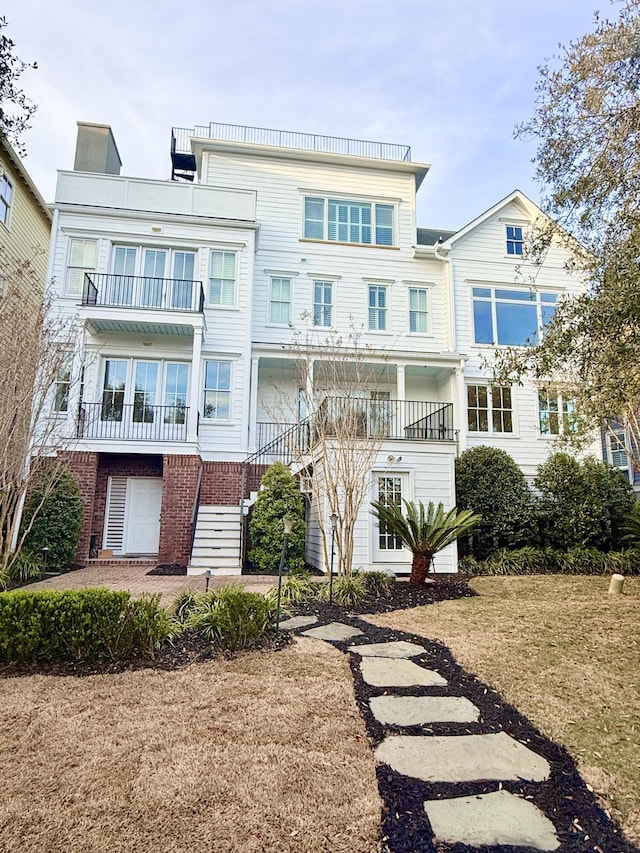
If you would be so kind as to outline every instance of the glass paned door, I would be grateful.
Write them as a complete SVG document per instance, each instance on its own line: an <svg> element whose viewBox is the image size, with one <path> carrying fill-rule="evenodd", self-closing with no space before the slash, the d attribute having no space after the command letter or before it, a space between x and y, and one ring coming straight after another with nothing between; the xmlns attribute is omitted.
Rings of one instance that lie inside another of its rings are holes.
<svg viewBox="0 0 640 853"><path fill-rule="evenodd" d="M158 381L158 363L137 361L135 365L134 376L134 393L132 423L152 424L154 420L154 408L156 404L156 397Z"/></svg>
<svg viewBox="0 0 640 853"><path fill-rule="evenodd" d="M137 250L132 247L115 247L113 261L113 274L110 278L108 291L108 304L112 305L133 306Z"/></svg>
<svg viewBox="0 0 640 853"><path fill-rule="evenodd" d="M141 285L140 303L142 307L158 308L162 307L163 288L167 255L166 250L145 249L143 263L143 279Z"/></svg>
<svg viewBox="0 0 640 853"><path fill-rule="evenodd" d="M186 407L188 383L188 364L170 363L166 365L164 404L164 424L184 425L186 417Z"/></svg>
<svg viewBox="0 0 640 853"><path fill-rule="evenodd" d="M101 414L101 420L111 422L121 422L123 418L127 371L127 362L123 360L114 360L110 359L105 361L105 368L102 397Z"/></svg>
<svg viewBox="0 0 640 853"><path fill-rule="evenodd" d="M175 251L173 258L173 278L170 299L170 307L175 309L190 310L193 306L193 292L195 272L195 253L189 252Z"/></svg>
<svg viewBox="0 0 640 853"><path fill-rule="evenodd" d="M387 562L394 563L410 561L410 557L399 538L389 532L383 522L379 522L372 518L373 526L373 562L383 563ZM393 474L376 474L374 482L374 496L381 502L387 505L403 506L403 498L407 497L409 493L408 473Z"/></svg>

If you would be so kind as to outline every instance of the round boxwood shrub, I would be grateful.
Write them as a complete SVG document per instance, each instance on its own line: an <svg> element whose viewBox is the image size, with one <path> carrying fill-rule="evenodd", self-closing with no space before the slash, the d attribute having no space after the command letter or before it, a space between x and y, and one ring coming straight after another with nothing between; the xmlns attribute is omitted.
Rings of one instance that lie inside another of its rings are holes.
<svg viewBox="0 0 640 853"><path fill-rule="evenodd" d="M536 535L531 493L527 485L523 472L509 454L500 449L486 446L479 446L464 451L456 461L456 505L459 510L471 510L483 517L479 529L470 537L460 539L458 543L461 555L470 554L477 559L484 559L497 549L535 544Z"/></svg>
<svg viewBox="0 0 640 853"><path fill-rule="evenodd" d="M293 570L304 568L305 532L305 514L303 500L295 480L287 466L278 462L269 466L263 476L260 489L253 510L250 523L251 549L249 555L249 559L255 569L264 574L277 574L284 536L283 518L287 516L294 520L292 532L288 537L287 568Z"/></svg>
<svg viewBox="0 0 640 853"><path fill-rule="evenodd" d="M30 528L23 545L23 550L39 561L44 569L52 571L62 570L71 559L77 548L81 527L83 507L77 482L67 468L57 468L46 473L36 484L25 506L22 523L24 529Z"/></svg>

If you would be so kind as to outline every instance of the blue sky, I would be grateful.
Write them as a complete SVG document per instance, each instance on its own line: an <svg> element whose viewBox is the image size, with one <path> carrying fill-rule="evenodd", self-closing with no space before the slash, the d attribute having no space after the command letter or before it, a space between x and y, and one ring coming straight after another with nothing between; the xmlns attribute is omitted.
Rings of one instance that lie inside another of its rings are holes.
<svg viewBox="0 0 640 853"><path fill-rule="evenodd" d="M23 74L20 85L39 108L24 139L27 149L26 166L47 201L53 200L57 169L72 169L77 120L111 123L123 163L122 174L164 179L168 177L170 129L215 121L409 144L413 160L432 164L418 196L418 225L458 229L517 187L538 201L539 189L532 181L534 144L512 139L514 126L532 115L538 66L563 44L591 29L596 7L614 17L607 0L538 0L512 4L501 0L386 0L191 0L183 5L165 0L58 0L5 0L3 10L17 55L40 66Z"/></svg>

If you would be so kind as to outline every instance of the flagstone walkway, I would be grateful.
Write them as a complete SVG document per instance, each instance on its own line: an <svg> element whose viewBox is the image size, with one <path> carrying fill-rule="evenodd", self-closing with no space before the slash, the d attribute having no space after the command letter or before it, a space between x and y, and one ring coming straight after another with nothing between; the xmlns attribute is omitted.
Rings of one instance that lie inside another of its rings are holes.
<svg viewBox="0 0 640 853"><path fill-rule="evenodd" d="M374 626L364 620L347 617L342 621L319 624L317 618L305 616L283 622L281 627L302 636L325 640L350 656L357 699L373 742L380 792L384 802L383 817L384 849L390 853L457 851L558 851L562 853L637 853L637 848L625 841L578 775L572 760L563 749L544 738L531 724L490 689L459 668L446 648L434 642Z"/></svg>

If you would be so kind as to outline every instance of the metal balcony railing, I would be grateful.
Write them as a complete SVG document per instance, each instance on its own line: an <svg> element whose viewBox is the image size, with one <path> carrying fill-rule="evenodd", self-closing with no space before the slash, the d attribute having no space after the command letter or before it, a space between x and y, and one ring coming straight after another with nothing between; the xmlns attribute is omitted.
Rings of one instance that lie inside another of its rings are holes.
<svg viewBox="0 0 640 853"><path fill-rule="evenodd" d="M328 397L320 404L316 417L319 423L315 429L322 429L325 435L338 437L341 435L377 439L433 441L452 441L456 438L453 426L453 406L449 403L422 401L375 400L350 397Z"/></svg>
<svg viewBox="0 0 640 853"><path fill-rule="evenodd" d="M120 275L108 273L85 273L85 277L81 304L109 307L141 309L160 309L175 312L204 313L204 292L202 282L198 281L140 276Z"/></svg>
<svg viewBox="0 0 640 853"><path fill-rule="evenodd" d="M453 427L453 405L449 403L418 401L374 400L349 397L329 397L323 400L315 414L296 424L281 424L266 422L257 422L257 451L245 461L254 464L269 464L275 461L281 461L287 464L308 452L313 445L323 438L365 439L378 440L455 441L455 431Z"/></svg>
<svg viewBox="0 0 640 853"><path fill-rule="evenodd" d="M196 137L217 140L305 150L394 161L411 161L411 146L290 131L217 123L213 122L207 125L190 128L172 128L172 152L191 154L190 139Z"/></svg>
<svg viewBox="0 0 640 853"><path fill-rule="evenodd" d="M85 438L115 440L134 440L175 442L186 441L189 408L181 405L165 406L153 406L138 402L127 404L121 402L118 391L105 396L102 402L81 404L78 417L77 438Z"/></svg>

